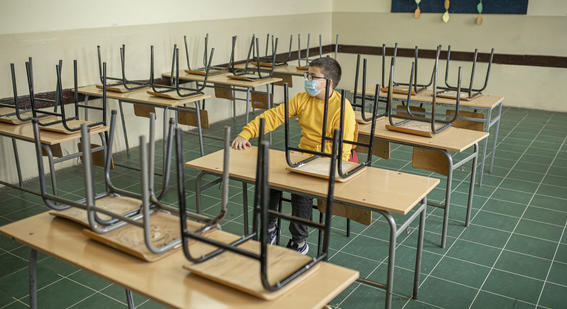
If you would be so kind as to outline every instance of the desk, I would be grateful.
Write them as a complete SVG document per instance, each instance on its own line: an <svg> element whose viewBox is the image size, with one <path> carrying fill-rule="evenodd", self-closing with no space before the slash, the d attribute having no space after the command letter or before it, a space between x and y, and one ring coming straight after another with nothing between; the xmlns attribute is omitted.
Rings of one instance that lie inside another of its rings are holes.
<svg viewBox="0 0 567 309"><path fill-rule="evenodd" d="M80 152L64 155L61 153L55 155L59 157L54 159L52 147L57 146L64 142L78 140L81 138L81 131L70 132L69 134L43 130L40 129L40 139L44 153L48 156L53 193L56 194L56 181L54 164L76 158L83 154ZM0 136L11 137L18 177L18 185L16 185L0 180L0 184L24 191L36 195L41 195L41 193L24 187L21 172L20 162L18 153L16 140L18 140L35 143L32 121L26 123L15 125L0 122ZM92 148L93 152L100 150L105 149L106 145L106 140L104 133L109 130L107 126L97 126L90 129L90 134L98 134L101 140L102 147Z"/></svg>
<svg viewBox="0 0 567 309"><path fill-rule="evenodd" d="M251 90L257 87L266 86L267 90L266 92L268 103L267 107L271 107L270 97L271 99L270 90L270 85L283 80L280 78L269 77L251 81L247 81L232 79L227 77L233 73L226 72L224 73L217 74L207 77L207 84L213 83L218 85L212 86L216 88L227 89L234 91L246 91L246 123L249 123L249 110ZM191 74L184 72L180 72L179 79L185 81L203 82L205 78L203 75ZM233 119L235 116L235 105L236 97L233 95ZM161 75L166 78L170 78L172 73L165 73Z"/></svg>
<svg viewBox="0 0 567 309"><path fill-rule="evenodd" d="M497 141L498 137L501 114L504 97L500 96L481 95L471 100L460 100L460 107L465 107L471 109L486 111L486 119L463 117L457 117L461 119L483 123L485 132L490 132L491 127L495 126L494 138L492 148L492 152L490 162L489 172L492 172L493 168ZM415 95L412 95L411 102L432 104L432 90L425 90ZM480 162L481 165L479 177L479 184L482 184L482 179L484 171L486 154L488 147L488 139L485 139ZM457 100L437 97L436 102L443 105L455 106ZM407 95L394 93L393 100L403 101L407 100ZM367 89L365 95L373 98L375 94L375 89ZM380 92L380 97L384 98L388 96L386 92ZM435 116L440 118L438 119L443 119L447 116L439 114ZM356 95L361 95L363 90L358 90ZM496 108L496 114L493 118L493 112Z"/></svg>
<svg viewBox="0 0 567 309"><path fill-rule="evenodd" d="M478 153L478 143L488 138L489 133L485 132L463 129L454 127L450 127L430 138L387 130L384 126L389 122L388 117L377 118L374 137L384 141L397 143L436 151L441 153L446 160L447 164L447 179L445 197L445 204L439 204L429 201L428 204L434 206L439 207L444 209L441 247L445 247L446 241L448 221L449 209L451 197L452 177L453 171L471 160L472 160L472 166L466 215L465 226L469 225L475 178ZM470 148L474 148L473 153L460 161L455 163L450 152L460 153ZM359 124L359 135L369 137L371 130L371 123L366 124ZM440 160L432 164L444 163Z"/></svg>
<svg viewBox="0 0 567 309"><path fill-rule="evenodd" d="M152 299L165 305L176 308L279 308L283 309L294 308L321 308L357 279L358 272L331 264L322 262L318 270L302 282L289 293L271 301L264 301L260 299L190 274L182 269L182 265L188 263L180 249L174 254L153 263L146 263L128 255L88 239L81 231L82 227L65 220L52 217L47 212L0 227L1 233L30 247L32 252L30 261L31 281L35 276L35 261L34 257L36 250L50 255ZM30 285L30 303L37 295L34 286Z"/></svg>
<svg viewBox="0 0 567 309"><path fill-rule="evenodd" d="M355 207L372 210L384 216L390 226L390 235L388 269L387 284L382 284L359 278L359 281L386 289L386 307L390 309L394 275L393 271L395 263L395 248L398 236L418 217L420 218L413 296L417 297L426 207L427 203L426 197L439 183L438 179L375 168L367 168L358 175L349 181L343 183L335 182L334 195L334 201ZM271 149L269 155L269 184L271 188L326 199L328 186L327 180L295 173L287 172L286 167L285 152ZM244 200L245 228L248 224L247 219L247 203L246 184L255 182L257 147L241 151L231 150L229 177L243 182ZM202 171L196 178L196 189L197 207L199 207L201 188L209 187L211 183L201 186L200 179L205 174L221 175L223 168L223 150L196 159L186 163L186 166L192 167ZM391 213L408 214L409 219L398 227ZM414 212L410 213L415 208Z"/></svg>
<svg viewBox="0 0 567 309"><path fill-rule="evenodd" d="M169 109L176 110L180 107L194 102L196 111L200 110L200 101L211 97L205 94L191 96L181 100L167 99L151 95L146 92L151 89L150 87L137 89L129 92L122 93L109 91L106 92L108 98L118 100L122 125L127 151L129 154L129 146L122 102L126 102L136 104L140 104L155 107L163 108L164 112L163 119L163 131L164 153L166 149L165 145L166 141L167 127L167 112ZM89 104L88 103L89 96L100 98L103 96L102 89L98 88L94 85L77 88L79 93L85 95L85 105ZM200 113L196 112L199 138L201 155L204 155L202 130ZM87 108L85 110L85 120L88 120Z"/></svg>
<svg viewBox="0 0 567 309"><path fill-rule="evenodd" d="M291 64L287 64L285 65L280 65L275 67L273 71L273 72L277 74L297 76L303 77L305 72L307 72L307 70L303 70L297 69L297 65ZM248 70L252 70L256 68L256 64L252 62L251 61L248 65ZM240 64L235 65L236 70L237 69L245 69L246 67L245 63ZM267 72L271 71L271 67L261 67L260 71L264 71Z"/></svg>

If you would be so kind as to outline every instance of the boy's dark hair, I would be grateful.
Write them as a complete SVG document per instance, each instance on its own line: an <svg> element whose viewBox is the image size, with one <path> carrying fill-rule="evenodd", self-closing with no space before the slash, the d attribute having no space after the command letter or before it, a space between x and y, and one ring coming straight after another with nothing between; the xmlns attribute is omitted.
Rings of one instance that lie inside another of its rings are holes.
<svg viewBox="0 0 567 309"><path fill-rule="evenodd" d="M333 88L336 88L340 81L342 73L341 67L339 63L335 59L328 57L321 57L310 62L309 66L316 67L320 68L325 77L333 81Z"/></svg>

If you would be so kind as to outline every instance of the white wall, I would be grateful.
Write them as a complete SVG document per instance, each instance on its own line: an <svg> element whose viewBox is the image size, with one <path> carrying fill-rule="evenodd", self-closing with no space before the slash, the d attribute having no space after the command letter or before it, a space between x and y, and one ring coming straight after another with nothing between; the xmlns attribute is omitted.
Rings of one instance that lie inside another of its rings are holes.
<svg viewBox="0 0 567 309"><path fill-rule="evenodd" d="M284 1L274 0L169 0L162 1L138 0L107 0L87 1L65 0L0 0L0 34L9 34L33 32L41 32L108 27L149 25L153 24L225 19L233 19L266 16L275 16L331 12L332 6L331 0L288 0Z"/></svg>
<svg viewBox="0 0 567 309"><path fill-rule="evenodd" d="M325 45L331 43L331 14L332 2L328 0L301 1L297 0L283 2L277 1L244 0L234 1L161 1L159 6L153 1L97 1L95 7L80 1L0 1L0 47L0 98L12 97L9 63L15 63L19 95L28 94L24 65L28 57L33 57L36 92L53 91L55 84L55 65L59 59L63 60L63 88L72 88L72 61L77 58L79 65L79 85L90 85L98 82L98 72L96 46L101 44L103 61L108 61L109 76L120 76L119 47L126 43L127 63L127 76L131 79L147 79L149 74L150 44L155 46L155 70L157 75L170 70L171 50L175 43L182 47L184 35L188 36L192 66L196 66L201 63L205 33L210 33L209 47L216 47L213 63L226 63L229 59L232 35L238 35L236 59L245 59L250 38L252 33L260 36L262 45L267 32L283 39L279 46L279 52L287 51L290 33L307 33L308 29L314 35L322 33ZM16 183L16 174L10 139L0 137L0 179ZM136 147L139 134L147 134L147 119L134 116L131 104L124 104L130 145ZM19 142L24 178L37 177L34 150L30 143ZM212 122L231 117L231 102L223 99L208 99L207 108ZM115 147L116 151L124 150L124 141L118 124ZM76 143L66 143L63 148L64 154L76 151ZM240 100L237 104L237 114L244 114L244 105ZM122 14L129 5L135 8L131 14ZM110 99L109 107L117 110L117 103ZM156 135L161 137L161 125L158 125ZM206 93L214 95L213 89L206 89ZM58 12L62 18L51 18ZM184 55L180 65L185 66ZM158 110L158 121L162 119Z"/></svg>
<svg viewBox="0 0 567 309"><path fill-rule="evenodd" d="M495 53L507 54L548 55L566 57L567 50L567 1L559 0L530 0L527 15L485 15L483 24L477 26L474 22L477 14L451 14L451 20L446 24L442 22L440 13L422 13L420 19L415 19L412 13L389 13L392 0L381 0L375 1L365 0L335 1L333 3L333 33L339 33L342 43L347 44L380 46L384 43L390 46L398 41L400 47L411 48L418 46L424 49L435 49L438 44L445 46L451 45L452 50L473 52L476 47L481 52L490 52L490 48L495 48ZM567 102L558 90L567 85L567 69L493 64L489 85L485 93L505 96L505 106L513 106L567 112ZM354 75L353 55L341 55L342 63L346 67L343 88L349 83L353 84ZM410 58L401 58L399 72L409 72ZM467 75L470 70L471 63L460 63ZM424 59L421 73L427 73L424 68L431 68ZM486 66L483 62L479 67L481 74ZM441 77L444 75L444 62L442 61ZM377 59L367 56L371 62L376 63ZM463 78L468 83L469 79Z"/></svg>

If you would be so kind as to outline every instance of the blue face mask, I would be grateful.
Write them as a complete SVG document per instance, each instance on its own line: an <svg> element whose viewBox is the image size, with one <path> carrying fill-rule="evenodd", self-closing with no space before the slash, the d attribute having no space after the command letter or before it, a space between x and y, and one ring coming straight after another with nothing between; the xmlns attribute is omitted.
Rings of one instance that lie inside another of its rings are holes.
<svg viewBox="0 0 567 309"><path fill-rule="evenodd" d="M320 93L320 89L317 88L318 83L317 80L311 80L305 79L304 82L304 87L306 92L311 96L316 96Z"/></svg>

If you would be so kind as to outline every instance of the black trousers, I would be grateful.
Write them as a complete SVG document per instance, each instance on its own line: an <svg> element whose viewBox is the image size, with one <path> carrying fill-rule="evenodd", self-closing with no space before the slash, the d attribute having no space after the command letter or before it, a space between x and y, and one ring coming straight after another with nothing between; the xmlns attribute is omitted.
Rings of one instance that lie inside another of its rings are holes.
<svg viewBox="0 0 567 309"><path fill-rule="evenodd" d="M312 220L313 197L311 198L296 194L291 194L292 215L298 217L309 220ZM297 222L290 222L289 228L293 241L298 242L303 242L308 237L309 233L308 226ZM279 202L282 196L282 192L278 190L270 189L270 194L269 209L272 210L277 211ZM268 229L273 228L276 224L277 218L273 216L269 216L268 221Z"/></svg>

